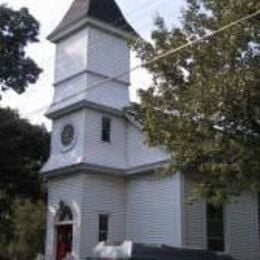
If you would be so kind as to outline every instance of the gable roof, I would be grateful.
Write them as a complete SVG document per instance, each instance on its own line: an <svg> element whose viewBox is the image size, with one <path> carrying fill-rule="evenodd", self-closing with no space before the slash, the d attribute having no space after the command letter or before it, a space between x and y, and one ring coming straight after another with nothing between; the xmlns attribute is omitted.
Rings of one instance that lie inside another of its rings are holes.
<svg viewBox="0 0 260 260"><path fill-rule="evenodd" d="M130 34L137 35L134 29L129 24L116 3L115 0L74 0L72 4L60 23L52 33L47 37L50 39L63 32L67 30L72 26L85 18L91 18L107 24L123 31Z"/></svg>

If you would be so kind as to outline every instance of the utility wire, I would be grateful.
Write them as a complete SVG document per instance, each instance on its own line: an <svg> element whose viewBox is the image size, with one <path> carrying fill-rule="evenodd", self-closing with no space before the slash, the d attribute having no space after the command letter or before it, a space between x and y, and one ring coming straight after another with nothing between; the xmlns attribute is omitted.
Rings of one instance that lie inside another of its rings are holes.
<svg viewBox="0 0 260 260"><path fill-rule="evenodd" d="M151 0L148 0L141 4L139 7L135 8L131 11L124 14L124 17L130 15L128 16L132 15L131 19L136 19L135 15L138 14L138 16L144 12L145 11L147 11L147 9L145 9L145 6L147 6L151 7L152 6L156 3L158 4L158 2L154 1L153 1L151 5ZM119 22L123 20L123 17L117 19L111 23L107 24L110 26L117 26L117 28L120 30L122 30L126 29L127 25L127 24L120 26L118 26L117 25ZM100 44L103 37L100 37L100 38L92 42L92 44L96 47ZM44 61L46 60L51 62L50 59L53 56L49 55L50 56L46 55ZM143 26L139 28L144 28L147 26ZM148 2L150 2L149 6L148 4ZM147 23L143 24L146 25L147 25ZM162 6L161 4L160 2L160 6ZM167 2L163 3L166 4L166 3ZM145 16L145 14L142 15ZM91 52L88 53L91 54ZM127 18L126 20L128 20ZM96 43L97 45L95 45Z"/></svg>
<svg viewBox="0 0 260 260"><path fill-rule="evenodd" d="M102 45L102 40L106 38L106 35L103 35L96 40L92 42L91 41L90 49L93 47L95 47L95 49L92 51L88 52L88 57L91 58L95 53L96 55L96 49L97 48ZM50 55L48 55L41 61L46 62L44 61L51 62L52 62L52 56ZM145 22L139 29L144 29L148 27L149 24L150 26L150 20L149 22ZM122 20L122 18L120 18L114 21L115 22L108 24L111 26L116 26L118 22ZM125 29L127 25L123 25L123 26L116 27L120 30L121 30ZM138 13L138 17L140 14L140 12L134 12L134 11L130 13L134 15L134 14ZM145 4L141 5L137 10L141 9L146 3L145 1ZM160 4L160 8L163 5L163 7L166 3L166 2L163 4ZM150 4L149 6L153 6L153 3L152 5ZM156 3L156 1L152 2L155 3ZM102 51L102 49L98 50L101 51ZM116 60L112 61L115 62L116 62ZM45 76L47 75L49 74L45 74ZM101 57L104 56L103 54ZM146 10L144 9L142 9L142 10ZM145 16L145 15L146 14L142 15ZM148 0L147 2L149 2Z"/></svg>
<svg viewBox="0 0 260 260"><path fill-rule="evenodd" d="M92 42L89 46L90 49L93 49L93 51L88 52L88 57L92 59L92 56L96 54L96 48L98 48L98 46L102 44L102 40L106 38L106 35L103 35L96 40ZM138 16L144 12L142 11L146 11L147 10L143 8L151 1L149 0L142 3L143 4L138 7L125 14L128 15L134 14L134 18L136 13L138 13ZM45 110L49 105L49 103L44 103L47 105L43 105L39 107L36 111L29 112L25 114L25 117L29 117L41 112ZM52 55L48 55L43 58L45 59L41 59L41 63L49 62L53 62L52 59ZM117 19L112 23L108 24L111 26L115 26L118 22L122 21L123 17L118 19ZM138 29L143 28L141 29L147 28L150 23L146 22ZM44 77L53 77L53 74L49 73L44 73ZM118 27L119 31L121 28L121 30L125 29L127 25L123 25ZM112 64L111 65L111 66L116 63L120 59L114 59ZM94 61L92 65L95 66L96 62ZM149 7L153 6L155 4L150 4ZM101 54L100 58L101 58L105 55ZM102 52L103 49L98 50ZM152 2L156 4L156 1ZM165 2L163 5L167 4ZM159 5L162 6L162 4ZM30 94L33 95L33 93Z"/></svg>
<svg viewBox="0 0 260 260"><path fill-rule="evenodd" d="M182 50L186 48L202 41L206 39L214 36L236 25L252 18L260 14L260 8L259 10L255 12L252 14L245 16L244 17L234 21L208 34L193 41L191 41L176 48L173 48L166 52L162 54L157 56L146 62L140 64L133 67L129 70L125 70L112 77L107 78L109 79L102 80L89 86L88 89L95 88L93 87L101 86L104 84L114 80L119 79L137 70L137 69L144 68L149 65L167 57ZM76 97L81 94L85 92L87 90L84 90L68 97L64 98L53 104L53 105L57 105L59 103L70 99L71 98Z"/></svg>
<svg viewBox="0 0 260 260"><path fill-rule="evenodd" d="M95 47L95 49L92 51L88 52L88 57L91 58L95 53L96 55L96 48L101 45L102 44L102 40L106 38L106 35L103 35L91 43L90 48ZM147 9L142 9L151 1L149 0L143 3L138 7L127 13L125 15L132 15L138 14L138 16L143 13L143 10L147 11L145 10ZM50 54L48 57L48 55L43 59L40 60L44 63L47 61L48 62L52 62L52 57ZM113 23L108 24L111 26L116 26L118 22L119 22L123 20L123 18L118 18L120 19L116 19ZM139 28L143 28L142 29L149 27L147 25L151 23L146 22ZM128 24L124 24L126 25L116 27L120 30L122 30L126 28ZM46 77L50 76L50 73L45 73L44 76ZM153 3L148 6L150 7L154 5L154 3L155 3L159 4L155 1ZM163 4L160 3L160 7L165 5L166 3L166 2ZM113 63L116 63L117 61L118 60L113 60ZM97 64L94 61L93 66ZM100 56L103 57L104 55L104 54ZM42 110L41 108L38 109ZM140 11L141 9L141 13Z"/></svg>
<svg viewBox="0 0 260 260"><path fill-rule="evenodd" d="M96 54L96 48L97 48L102 45L103 41L107 36L105 34L103 35L96 40L97 41L92 42L92 46L93 44L95 48L94 50L89 52L88 55L89 59L90 58L94 55ZM138 29L143 29L148 27L149 24L150 26L150 21L148 21L144 23L140 23L143 25ZM128 25L125 25L117 28L120 30L124 30L127 26ZM160 3L160 7L161 7L167 4L165 1L164 3ZM111 24L108 25L116 25L116 23L114 24L115 23ZM152 4L151 4L150 7L154 5ZM155 3L156 3L156 1L152 2ZM103 51L101 50L103 49L99 50L99 51ZM105 54L101 55L104 56L104 55ZM116 61L115 59L114 63ZM145 16L144 14L143 16Z"/></svg>
<svg viewBox="0 0 260 260"><path fill-rule="evenodd" d="M167 57L180 51L184 49L200 42L204 40L212 37L228 29L259 15L260 13L260 9L255 12L249 15L245 16L230 23L208 34L193 41L191 41L176 48L173 48L164 53L160 55L156 56L148 61L140 64L133 67L129 70L125 70L112 77L107 78L109 79L102 80L93 84L87 88L90 89L96 87L102 86L102 85L114 80L119 79L137 70L138 69L143 68L149 65ZM76 93L75 94L68 97L64 98L53 104L54 106L65 101L70 100L70 99L78 96L85 92L87 90L83 90ZM29 113L24 116L33 115L42 111L48 108L48 105L43 107ZM7 121L2 124L0 124L0 127L7 123L8 123L14 120L10 120L9 122Z"/></svg>

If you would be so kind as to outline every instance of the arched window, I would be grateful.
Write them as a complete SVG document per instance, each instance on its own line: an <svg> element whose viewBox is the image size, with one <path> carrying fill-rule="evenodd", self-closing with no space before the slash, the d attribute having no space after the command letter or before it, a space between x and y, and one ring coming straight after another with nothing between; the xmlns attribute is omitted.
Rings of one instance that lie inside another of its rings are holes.
<svg viewBox="0 0 260 260"><path fill-rule="evenodd" d="M61 200L59 207L56 217L56 222L60 223L65 222L72 222L73 220L73 215L71 210L70 207L69 207L62 201Z"/></svg>
<svg viewBox="0 0 260 260"><path fill-rule="evenodd" d="M71 208L64 203L63 201L60 201L58 210L56 216L55 231L56 229L56 260L60 260L65 259L69 255L71 255L73 246L73 214Z"/></svg>

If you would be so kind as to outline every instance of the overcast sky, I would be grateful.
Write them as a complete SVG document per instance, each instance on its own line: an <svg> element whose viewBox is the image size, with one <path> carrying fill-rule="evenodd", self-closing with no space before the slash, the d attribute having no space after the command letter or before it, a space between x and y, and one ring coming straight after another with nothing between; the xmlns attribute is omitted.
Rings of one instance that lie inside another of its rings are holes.
<svg viewBox="0 0 260 260"><path fill-rule="evenodd" d="M14 108L19 110L22 116L28 118L34 123L44 123L50 126L48 120L44 117L44 113L47 107L51 104L53 93L52 82L53 84L53 71L55 47L46 40L46 36L50 33L59 22L69 7L73 0L0 0L0 4L6 4L16 9L23 7L27 7L30 11L41 24L40 39L40 43L34 44L28 48L28 53L39 65L44 70L37 84L30 86L24 94L18 96L10 90L4 94L3 99L0 104ZM130 23L143 37L148 38L152 30L154 17L159 14L166 19L168 25L177 24L180 16L180 11L183 6L184 0L116 0ZM149 76L143 71L139 70L131 75L132 84L130 94L133 101L136 97L136 90L141 87L146 88L149 84ZM136 61L132 60L132 66Z"/></svg>

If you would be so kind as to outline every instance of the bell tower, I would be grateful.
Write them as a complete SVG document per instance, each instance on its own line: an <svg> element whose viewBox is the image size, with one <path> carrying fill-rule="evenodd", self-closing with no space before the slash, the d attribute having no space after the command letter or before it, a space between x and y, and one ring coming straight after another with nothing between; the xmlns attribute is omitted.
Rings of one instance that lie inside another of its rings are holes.
<svg viewBox="0 0 260 260"><path fill-rule="evenodd" d="M56 45L54 88L54 96L52 104L46 114L53 122L50 158L41 171L48 183L48 213L46 247L46 259L59 259L60 255L72 254L76 259L84 259L98 241L98 218L104 216L109 220L109 227L111 231L106 237L120 240L124 239L124 216L123 203L124 179L118 176L127 166L126 152L127 128L126 120L123 116L122 108L129 105L129 88L130 82L129 75L119 78L114 77L119 73L130 69L130 51L128 43L129 39L138 35L128 23L114 0L75 0L58 26L47 38ZM65 204L71 211L70 226L62 227L64 223L58 219L61 204ZM115 208L110 205L110 201L115 201ZM59 252L60 248L67 248L65 252ZM68 244L62 246L63 242Z"/></svg>
<svg viewBox="0 0 260 260"><path fill-rule="evenodd" d="M108 112L119 114L122 113L122 108L129 105L129 94L130 76L126 75L120 78L116 77L121 71L126 71L130 69L130 55L129 40L138 35L128 23L114 0L74 0L71 6L60 23L53 32L49 35L48 39L56 45L55 69L54 82L54 96L52 104L46 114L53 122L52 141L52 147L50 159L44 167L43 172L47 172L83 162L94 163L105 161L93 155L87 155L90 150L90 143L86 149L86 135L95 124L94 119L90 119L91 121L86 122L93 111ZM108 166L117 166L111 159ZM105 151L101 146L99 153ZM121 156L125 153L119 151L122 147L118 151ZM124 161L122 157L121 167ZM92 111L86 112L87 109ZM97 146L93 147L94 151Z"/></svg>
<svg viewBox="0 0 260 260"><path fill-rule="evenodd" d="M55 94L52 106L47 114L50 117L81 102L87 101L88 102L107 106L113 108L120 109L129 104L128 86L129 88L129 75L108 81L107 80L113 77L123 70L128 70L130 67L130 52L128 44L128 40L137 34L127 22L114 0L75 0L67 13L59 25L50 35L48 39L56 44L55 75Z"/></svg>

